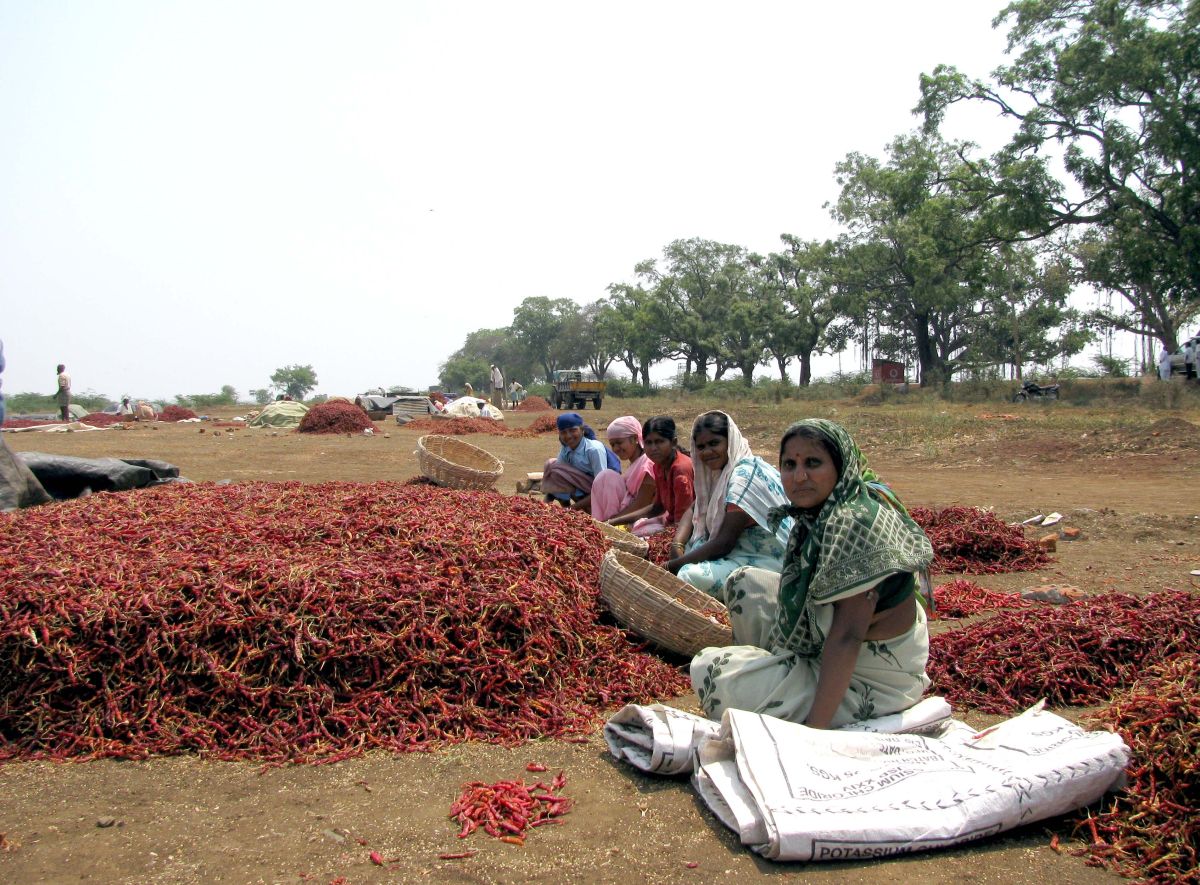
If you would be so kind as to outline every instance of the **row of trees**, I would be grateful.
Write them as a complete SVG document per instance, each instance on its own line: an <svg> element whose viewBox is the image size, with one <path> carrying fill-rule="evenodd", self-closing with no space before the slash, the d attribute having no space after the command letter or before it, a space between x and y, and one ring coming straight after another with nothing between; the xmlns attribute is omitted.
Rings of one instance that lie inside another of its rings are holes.
<svg viewBox="0 0 1200 885"><path fill-rule="evenodd" d="M511 378L550 378L556 368L586 366L602 378L616 362L648 388L651 367L665 359L682 361L685 379L719 379L735 371L749 385L758 366L773 364L783 379L797 362L801 385L810 382L813 355L840 352L853 340L867 353L916 364L922 385L960 375L1013 374L1079 353L1099 329L1116 329L1152 336L1174 351L1182 328L1200 312L1200 3L1164 0L1020 0L1003 9L993 26L1009 25L1009 63L983 82L944 65L921 79L921 130L895 138L882 159L852 152L835 169L840 195L828 208L844 232L834 240L817 241L784 234L778 251L763 256L736 245L700 239L678 239L633 269L633 281L611 284L606 297L586 306L565 298L528 297L515 311L510 327L475 331L442 367L442 384L482 383L493 361ZM963 102L984 102L1015 123L1011 141L990 157L969 143L946 141L938 131L948 110ZM1068 307L1068 293L1082 285L1118 295L1119 308L1079 312Z"/></svg>

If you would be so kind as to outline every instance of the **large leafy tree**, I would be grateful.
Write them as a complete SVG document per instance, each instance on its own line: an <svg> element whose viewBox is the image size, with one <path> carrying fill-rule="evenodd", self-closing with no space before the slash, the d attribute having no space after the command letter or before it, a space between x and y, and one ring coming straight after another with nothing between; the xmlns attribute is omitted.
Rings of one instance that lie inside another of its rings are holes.
<svg viewBox="0 0 1200 885"><path fill-rule="evenodd" d="M650 389L650 367L667 356L665 314L657 298L640 285L616 283L608 287L610 304L614 312L606 315L605 322L611 325L612 336L617 344L616 358L627 367L633 380L640 383L645 391Z"/></svg>
<svg viewBox="0 0 1200 885"><path fill-rule="evenodd" d="M1047 366L1057 359L1078 354L1094 337L1077 312L1069 308L1067 301L1073 282L1071 269L1061 250L1046 241L1039 250L1027 245L1002 248L985 269L984 307L966 351L959 359L965 366L985 373L997 366L1011 366L1014 377L1022 379L1026 366Z"/></svg>
<svg viewBox="0 0 1200 885"><path fill-rule="evenodd" d="M764 258L756 257L755 262L777 299L770 307L766 341L767 349L778 365L782 379L786 379L787 364L792 356L800 362L799 384L805 386L811 382L813 353L838 351L845 347L847 336L846 324L836 322L841 315L839 294L844 285L839 283L838 257L834 244L830 242L805 241L788 233L780 236L785 248Z"/></svg>
<svg viewBox="0 0 1200 885"><path fill-rule="evenodd" d="M612 363L616 361L621 348L620 333L620 325L612 305L605 300L598 300L582 307L579 316L580 333L578 351L583 356L583 362L597 379L604 379Z"/></svg>
<svg viewBox="0 0 1200 885"><path fill-rule="evenodd" d="M685 359L685 377L695 373L701 381L707 378L710 365L719 372L722 340L732 293L744 277L746 253L742 247L698 238L672 241L663 251L662 266L654 259L643 261L634 270L658 299L659 327L670 332L667 337L667 355Z"/></svg>
<svg viewBox="0 0 1200 885"><path fill-rule="evenodd" d="M993 25L1009 24L1008 47L1013 63L996 69L991 82L972 79L945 65L922 77L920 110L930 131L939 125L948 107L962 101L986 102L1017 124L1014 136L995 158L986 186L987 193L1000 197L1009 237L1037 238L1063 226L1093 227L1089 259L1081 265L1084 280L1123 296L1128 310L1104 317L1115 328L1152 331L1172 350L1178 345L1179 322L1194 315L1200 295L1200 4L1192 0L1018 0L1002 10ZM1058 147L1071 187L1054 175Z"/></svg>
<svg viewBox="0 0 1200 885"><path fill-rule="evenodd" d="M960 182L974 175L960 157L961 148L932 137L902 136L891 144L887 163L855 153L835 167L841 190L832 215L848 229L838 242L841 285L852 303L844 307L847 314L872 317L911 342L921 373L921 384L947 380L960 366L958 355L965 349L980 312L982 265L989 253L973 193Z"/></svg>
<svg viewBox="0 0 1200 885"><path fill-rule="evenodd" d="M270 377L273 387L297 400L301 400L310 391L316 388L318 382L316 373L311 365L300 365L294 364L279 368Z"/></svg>
<svg viewBox="0 0 1200 885"><path fill-rule="evenodd" d="M515 310L511 328L513 336L531 361L541 367L545 380L551 380L558 368L571 368L582 364L587 356L580 352L579 324L580 306L569 298L552 299L542 296L526 298Z"/></svg>

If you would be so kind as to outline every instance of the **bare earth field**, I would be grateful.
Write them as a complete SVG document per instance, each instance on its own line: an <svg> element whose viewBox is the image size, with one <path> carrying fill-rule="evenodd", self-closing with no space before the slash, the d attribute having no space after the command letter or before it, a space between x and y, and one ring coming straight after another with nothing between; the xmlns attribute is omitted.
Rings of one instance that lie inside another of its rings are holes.
<svg viewBox="0 0 1200 885"><path fill-rule="evenodd" d="M95 882L143 883L368 882L685 882L783 880L858 882L1056 882L1065 885L1118 879L1048 847L1051 833L1075 847L1067 821L1049 821L968 847L882 861L819 865L775 864L758 858L706 811L685 782L643 777L608 758L598 727L588 743L541 742L514 749L471 744L429 754L374 754L337 764L270 769L184 757L71 764L23 763L0 766L0 829L11 848L0 852L0 882ZM976 578L987 588L1013 590L1044 583L1069 583L1089 593L1200 588L1188 571L1200 568L1200 410L1152 411L1128 407L963 406L928 401L870 406L841 401L773 406L726 404L757 451L772 460L780 430L805 413L831 417L848 425L874 467L910 505L937 507L960 504L992 509L1008 521L1057 510L1083 534L1074 542L1059 543L1056 563L1040 572ZM186 424L147 424L100 432L4 434L10 449L95 457L155 457L175 464L192 481L399 481L416 475L416 432L378 421L374 436L311 436L293 432ZM539 828L522 848L476 834L463 844L446 814L464 781L519 777L530 760L565 770L576 807L563 826ZM513 494L515 482L557 451L557 439L551 434L532 439L477 435L465 438L506 462L499 490ZM660 399L606 402L606 409L585 415L599 431L618 414L671 414L684 429L710 402ZM477 848L467 860L442 861L439 853ZM536 414L510 413L509 426L526 427ZM995 720L961 709L957 714L976 726ZM371 850L399 861L384 868L370 863ZM691 696L663 701L690 708Z"/></svg>

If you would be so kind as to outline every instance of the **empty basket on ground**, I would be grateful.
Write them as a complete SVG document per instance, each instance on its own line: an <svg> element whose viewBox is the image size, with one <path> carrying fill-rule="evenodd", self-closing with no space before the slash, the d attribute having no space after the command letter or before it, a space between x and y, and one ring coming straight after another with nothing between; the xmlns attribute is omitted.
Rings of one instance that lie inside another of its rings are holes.
<svg viewBox="0 0 1200 885"><path fill-rule="evenodd" d="M503 462L484 450L451 436L439 435L425 435L418 440L416 453L419 466L423 475L440 485L457 489L489 489L493 487L503 472Z"/></svg>
<svg viewBox="0 0 1200 885"><path fill-rule="evenodd" d="M596 525L603 533L608 544L615 548L643 557L647 556L649 549L649 545L647 541L629 532L601 521L597 520Z"/></svg>
<svg viewBox="0 0 1200 885"><path fill-rule="evenodd" d="M617 619L623 626L663 647L684 655L693 656L705 647L731 645L733 640L724 605L645 559L619 549L611 549L603 557L600 572L600 593Z"/></svg>

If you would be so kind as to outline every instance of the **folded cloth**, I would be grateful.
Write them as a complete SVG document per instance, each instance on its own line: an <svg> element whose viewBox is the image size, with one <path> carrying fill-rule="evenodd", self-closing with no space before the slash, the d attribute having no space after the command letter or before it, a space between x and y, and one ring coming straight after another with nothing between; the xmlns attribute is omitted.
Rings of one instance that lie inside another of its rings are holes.
<svg viewBox="0 0 1200 885"><path fill-rule="evenodd" d="M666 775L675 775L694 772L695 752L703 740L716 737L721 727L721 723L662 704L643 706L630 704L618 711L605 725L603 734L613 756L645 772ZM842 730L881 733L927 733L941 730L951 719L951 706L941 697L930 697L901 712L849 724Z"/></svg>
<svg viewBox="0 0 1200 885"><path fill-rule="evenodd" d="M1087 731L1038 707L980 733L954 720L940 737L810 729L794 723L735 709L725 711L719 735L701 742L693 786L719 819L738 834L741 842L772 861L817 861L876 858L953 845L984 837L1082 807L1122 784L1130 753L1119 735Z"/></svg>

